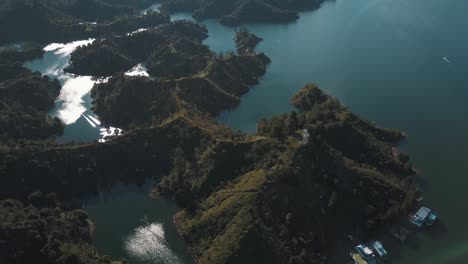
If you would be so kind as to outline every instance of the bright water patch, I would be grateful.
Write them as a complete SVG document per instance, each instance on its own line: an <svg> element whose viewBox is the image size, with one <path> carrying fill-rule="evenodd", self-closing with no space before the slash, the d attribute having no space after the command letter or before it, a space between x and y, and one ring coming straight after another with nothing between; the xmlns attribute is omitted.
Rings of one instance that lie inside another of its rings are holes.
<svg viewBox="0 0 468 264"><path fill-rule="evenodd" d="M84 206L95 226L93 242L102 254L110 255L114 259L125 258L132 264L160 264L193 263L183 241L173 223L173 215L179 210L174 201L163 198L154 199L148 195L154 183L148 182L142 186L117 184L110 191L99 193L99 195L83 199Z"/></svg>
<svg viewBox="0 0 468 264"><path fill-rule="evenodd" d="M47 45L44 49L44 51L49 52L49 51L53 52L57 55L69 56L77 48L81 46L85 46L94 42L96 40L94 39L89 39L87 40L83 40L75 41L68 43L54 43Z"/></svg>
<svg viewBox="0 0 468 264"><path fill-rule="evenodd" d="M52 78L57 78L60 80L69 79L69 77L74 77L71 75L65 74L63 70L67 67L70 59L71 54L74 50L80 46L89 44L95 41L93 38L88 40L84 40L67 43L54 43L47 45L44 49L45 53L43 57L39 59L33 60L25 63L24 66L28 68L33 71L37 71Z"/></svg>
<svg viewBox="0 0 468 264"><path fill-rule="evenodd" d="M90 76L79 76L72 74L65 73L64 70L68 65L71 55L78 47L91 44L96 40L89 39L65 43L54 43L47 45L44 49L45 53L42 58L24 63L26 67L33 71L37 71L52 78L56 78L62 83L62 88L54 108L51 112L52 115L56 116L62 120L66 126L63 135L57 140L63 142L72 141L90 141L100 139L100 142L105 142L105 137L112 135L120 135L122 131L116 128L112 128L111 131L117 130L119 133L110 133L108 128L101 128L101 124L94 113L90 110L91 106L91 99L89 94L94 84L99 83L106 82L108 78L100 79L96 79Z"/></svg>
<svg viewBox="0 0 468 264"><path fill-rule="evenodd" d="M58 99L59 108L56 114L66 125L70 125L75 123L82 115L82 114L86 112L87 108L85 105L84 97L88 94L96 82L91 77L87 76L79 76L75 77L69 76L68 80L65 80Z"/></svg>
<svg viewBox="0 0 468 264"><path fill-rule="evenodd" d="M135 229L134 232L125 239L125 249L134 257L143 261L150 261L162 263L173 264L182 263L179 259L169 248L166 241L164 228L162 224L158 223L145 223L144 225Z"/></svg>
<svg viewBox="0 0 468 264"><path fill-rule="evenodd" d="M171 21L185 20L189 21L196 22L194 18L192 17L191 13L176 13L171 15Z"/></svg>

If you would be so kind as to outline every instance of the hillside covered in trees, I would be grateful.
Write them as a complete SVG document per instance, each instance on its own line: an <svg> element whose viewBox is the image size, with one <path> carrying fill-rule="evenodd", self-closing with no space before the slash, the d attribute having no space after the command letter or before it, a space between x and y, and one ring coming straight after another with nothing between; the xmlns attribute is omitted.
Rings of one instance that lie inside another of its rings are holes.
<svg viewBox="0 0 468 264"><path fill-rule="evenodd" d="M177 12L192 12L195 19L200 20L211 18L219 19L221 23L232 26L242 25L248 23L285 23L297 20L299 11L313 10L319 8L323 0L163 0L161 9L170 13Z"/></svg>
<svg viewBox="0 0 468 264"><path fill-rule="evenodd" d="M169 16L155 12L150 12L146 14L141 14L141 9L150 5L149 1L145 0L135 1L85 0L50 0L46 1L30 0L5 0L0 3L0 37L0 45L15 42L21 42L25 41L45 43L50 42L65 42L80 39L109 36L130 32L141 28L152 27L169 21Z"/></svg>
<svg viewBox="0 0 468 264"><path fill-rule="evenodd" d="M1 50L0 58L0 263L111 263L111 259L100 254L92 244L93 223L75 201L78 197L107 190L117 183L141 183L150 178L161 179L152 191L153 196L163 195L174 199L182 209L173 219L197 263L322 263L323 257L333 253L339 240L351 233L366 239L379 233L411 209L418 191L410 179L414 171L407 156L398 152L395 145L405 137L397 130L380 128L352 113L337 100L325 94L315 84L308 84L291 99L295 111L260 121L256 135L248 135L233 131L215 120L220 112L236 107L252 85L259 83L270 61L266 54L253 51L260 38L242 30L238 32L237 43L242 53L216 54L202 43L209 33L204 26L185 21L170 22L167 14L152 13L143 16L134 12L149 1L108 0L66 1L4 1L0 6L0 34L11 37L5 40L61 41L86 36L103 36L91 44L77 48L71 56L67 72L109 78L107 82L96 84L91 91L93 110L103 124L125 128L126 134L100 142L58 144L50 140L64 128L61 121L48 115L61 88L58 81L26 69L21 65L24 61L42 56L42 49L35 45L19 51ZM198 19L215 17L228 24L248 22L281 22L295 19L299 10L318 8L318 1L180 1L163 2L163 9L170 11L191 10ZM141 62L148 70L148 76L128 76L123 73ZM144 24L158 27L117 37L115 33L132 31ZM97 11L98 15L79 11L84 2ZM8 22L21 22L16 31L4 25ZM96 19L96 24L83 23L83 19Z"/></svg>

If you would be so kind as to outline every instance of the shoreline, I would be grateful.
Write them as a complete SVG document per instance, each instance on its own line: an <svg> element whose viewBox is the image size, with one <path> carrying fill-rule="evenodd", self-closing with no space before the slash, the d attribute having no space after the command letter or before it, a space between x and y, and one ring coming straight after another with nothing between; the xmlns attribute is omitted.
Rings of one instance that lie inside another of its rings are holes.
<svg viewBox="0 0 468 264"><path fill-rule="evenodd" d="M181 208L176 204L176 205L179 209L172 217L172 222L175 227L180 238L184 243L186 252L192 259L193 263L197 263L197 259L195 255L193 252L192 248L189 243L185 240L180 227L181 224L178 215L182 213L185 209ZM155 200L162 199L169 199L175 203L174 199L172 199L168 197L158 193L157 192L152 190L149 194L150 198Z"/></svg>
<svg viewBox="0 0 468 264"><path fill-rule="evenodd" d="M183 219L181 219L179 214L183 214L183 209L180 210L180 211L175 214L172 218L172 220L175 225L180 237L183 239L186 245L188 252L191 256L194 261L195 262L199 261L193 253L193 246L191 246L187 243L182 234L182 230L181 228ZM285 132L284 131L285 135L281 136L278 136L272 133L268 134L269 133L268 129L272 130L273 124L269 124L272 126L270 128L268 124L264 126L265 130L264 134L273 140L277 140L281 143L282 137L287 137L289 132ZM119 145L119 143L125 143L125 140L128 140L130 142L126 142L133 145L132 138L128 139L130 138L125 137L124 139L120 140L116 140L112 143L116 143L116 145ZM218 161L218 159L223 159L223 157L220 153L222 151L218 152L214 151L215 155L216 154L220 156L214 156L216 155L211 156L212 160ZM336 195L336 194L329 196L328 192L323 195L327 198L330 198L330 200L328 204L332 204L331 200L332 201L336 200ZM156 199L160 198L160 194L159 194L154 191L149 194L150 197ZM91 236L94 232L95 227L94 225L91 221L88 224L89 226ZM200 129L206 129L203 124L198 124L194 125L193 123L187 122L188 123L193 126L198 126L197 128ZM194 117L193 116L187 115L183 117L191 122L195 121L189 119ZM184 142L183 140L190 140L194 139L189 137L188 138L184 138L181 137L181 139L176 139L181 141L179 142ZM194 162L191 160L186 160L187 158L183 155L182 154L181 159L185 159L182 161L189 162ZM180 127L175 127L177 132L178 128L186 129L187 124L184 124ZM241 178L244 175L233 175L232 178L237 179ZM271 160L268 160L269 162L274 161L283 161L276 157ZM133 133L133 130L131 133L132 136L136 136L143 135L138 133ZM252 163L256 165L258 164L262 164L259 162L263 160L259 160L258 162L256 161ZM369 163L372 167L372 161L366 160L364 161ZM207 133L207 138L211 138L209 137L214 135ZM173 188L177 188L177 186L169 186L168 189ZM266 147L274 147L273 145L269 145L265 144ZM217 182L216 183L217 178L212 185L216 186ZM172 153L169 154L170 158L169 159L173 158L174 157L170 156L174 154ZM287 144L283 144L283 147L287 148ZM136 163L136 167L141 166L140 164ZM207 191L208 195L212 194L213 192L212 190L211 193ZM139 154L141 153L137 151L133 154ZM337 150L342 150L339 145ZM193 129L194 128L189 126L188 125L189 129ZM168 130L170 131L166 133L171 133L174 131ZM173 170L175 166L171 166L172 171ZM125 148L125 144L122 144L122 147ZM215 125L219 125L218 121L217 123L216 121ZM188 190L192 193L192 188ZM322 213L326 211L322 208ZM170 174L166 176L168 177L172 176ZM347 121L345 118L342 122ZM145 129L146 129L151 132L150 129L144 128ZM303 124L301 128L305 128ZM313 149L309 149L309 151L313 151ZM395 157L397 153L393 153ZM175 172L175 176L179 176L181 175L177 175ZM176 184L184 184L180 182ZM197 192L196 188L193 192ZM306 166L307 165L301 164L302 166ZM333 123L334 120L329 121ZM242 142L235 142L240 144ZM332 187L325 186L325 187L330 188ZM200 105L204 105L201 102ZM113 113L113 110L109 112ZM203 122L206 119L202 119ZM332 138L330 140L334 142ZM329 143L326 140L325 143ZM139 146L136 143L135 146ZM266 154L270 154L268 151ZM245 157L245 155L247 153L243 153ZM301 175L295 175L298 177ZM224 189L227 186L223 186ZM202 203L205 200L201 200ZM188 201L189 204L192 201ZM328 208L332 206L328 205ZM186 239L190 241L190 238ZM289 243L291 241L285 241ZM164 142L164 136L163 138L162 136L163 140ZM172 146L168 148L171 149ZM234 147L232 149L236 150ZM309 157L309 158L313 159L310 156ZM151 146L148 148L151 149ZM306 155L305 158L308 158ZM363 201L364 205L366 204ZM232 153L236 153L235 151ZM374 153L370 153L370 155L372 154ZM332 159L334 158L336 157L332 157ZM191 184L190 182L187 184ZM193 202L197 202L196 200ZM193 138L197 139L196 137ZM366 136L368 136L367 133ZM157 144L154 145L157 146ZM195 161L198 162L198 160ZM101 166L103 166L102 163ZM335 177L337 177L336 174ZM390 186L389 189L391 189ZM380 198L382 197L377 197ZM187 235L188 236L191 234Z"/></svg>
<svg viewBox="0 0 468 264"><path fill-rule="evenodd" d="M185 240L180 227L180 221L178 218L178 214L182 213L183 212L183 208L182 210L178 212L175 214L174 215L172 219L173 219L173 224L174 224L179 235L182 240L184 241L186 250L189 255L191 256L193 263L197 263L197 259L195 255L196 254L193 254L192 246Z"/></svg>

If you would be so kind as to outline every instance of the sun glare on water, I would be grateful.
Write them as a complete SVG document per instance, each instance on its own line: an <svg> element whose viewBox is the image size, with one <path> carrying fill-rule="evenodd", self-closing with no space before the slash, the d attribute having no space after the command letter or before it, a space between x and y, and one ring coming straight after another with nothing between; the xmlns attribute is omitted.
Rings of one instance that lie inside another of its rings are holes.
<svg viewBox="0 0 468 264"><path fill-rule="evenodd" d="M165 236L163 225L159 223L151 223L138 227L132 234L125 238L125 248L129 253L132 256L142 261L153 263L158 263L177 264L182 263L180 260L172 251L168 246Z"/></svg>

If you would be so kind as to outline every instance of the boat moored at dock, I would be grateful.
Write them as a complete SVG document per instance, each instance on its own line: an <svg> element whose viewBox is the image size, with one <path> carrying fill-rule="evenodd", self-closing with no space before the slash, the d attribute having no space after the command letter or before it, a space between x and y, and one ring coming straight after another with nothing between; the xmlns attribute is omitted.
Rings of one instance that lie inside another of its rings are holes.
<svg viewBox="0 0 468 264"><path fill-rule="evenodd" d="M409 217L409 221L413 224L419 228L423 226L424 225L431 226L437 220L438 216L438 214L427 207L421 207L415 214L411 214Z"/></svg>
<svg viewBox="0 0 468 264"><path fill-rule="evenodd" d="M351 251L350 255L352 259L353 259L355 264L376 264L376 258L374 253L370 247L364 244L359 244L361 245L356 246L353 251Z"/></svg>

